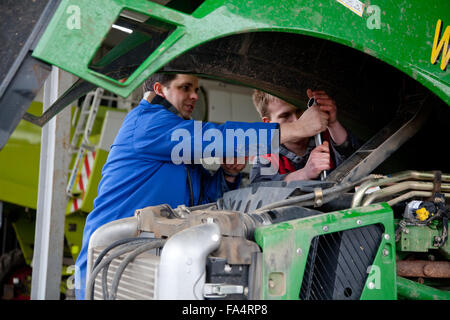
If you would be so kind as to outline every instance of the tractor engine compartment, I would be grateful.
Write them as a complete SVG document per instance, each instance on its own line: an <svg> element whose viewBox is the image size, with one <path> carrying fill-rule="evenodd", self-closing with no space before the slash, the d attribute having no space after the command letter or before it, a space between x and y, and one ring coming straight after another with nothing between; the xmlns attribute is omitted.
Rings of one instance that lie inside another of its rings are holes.
<svg viewBox="0 0 450 320"><path fill-rule="evenodd" d="M405 171L390 175L371 175L354 182L307 181L262 183L227 193L215 203L193 207L160 205L137 210L133 217L112 222L98 229L92 237L89 248L86 299L265 299L340 300L413 298L414 294L422 297L448 298L450 246L448 242L448 208L447 203L450 176L437 171L429 172Z"/></svg>

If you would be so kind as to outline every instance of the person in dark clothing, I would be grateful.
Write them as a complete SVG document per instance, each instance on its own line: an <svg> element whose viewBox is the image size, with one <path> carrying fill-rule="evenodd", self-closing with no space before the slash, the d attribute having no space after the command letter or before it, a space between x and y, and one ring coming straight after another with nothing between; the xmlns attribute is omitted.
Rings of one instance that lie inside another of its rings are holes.
<svg viewBox="0 0 450 320"><path fill-rule="evenodd" d="M355 137L339 123L337 116L337 109L335 101L329 97L325 91L314 91L307 89L308 98L315 98L317 105L312 107L318 111L321 119L326 125L322 132L323 144L319 146L315 146L314 136L301 138L281 144L278 154L269 154L257 157L254 161L250 174L250 183L269 181L280 181L309 180L318 179L321 172L325 170L330 171L337 167L359 147L359 143ZM309 109L302 114L301 110L291 104L265 92L255 90L253 94L253 102L263 121L267 123L278 123L282 124L294 122L305 115ZM277 171L270 174L264 173L263 169L268 167L277 167Z"/></svg>

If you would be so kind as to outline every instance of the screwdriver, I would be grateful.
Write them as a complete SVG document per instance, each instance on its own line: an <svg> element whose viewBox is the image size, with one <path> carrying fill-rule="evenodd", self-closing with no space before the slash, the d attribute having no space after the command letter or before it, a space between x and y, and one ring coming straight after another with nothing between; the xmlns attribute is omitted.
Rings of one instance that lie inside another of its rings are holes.
<svg viewBox="0 0 450 320"><path fill-rule="evenodd" d="M320 133L319 133L314 136L314 138L316 147L320 145L322 145L322 138ZM310 98L307 104L307 108L317 105L316 101L314 98ZM327 175L327 173L325 170L321 172L320 176L322 181L326 179Z"/></svg>

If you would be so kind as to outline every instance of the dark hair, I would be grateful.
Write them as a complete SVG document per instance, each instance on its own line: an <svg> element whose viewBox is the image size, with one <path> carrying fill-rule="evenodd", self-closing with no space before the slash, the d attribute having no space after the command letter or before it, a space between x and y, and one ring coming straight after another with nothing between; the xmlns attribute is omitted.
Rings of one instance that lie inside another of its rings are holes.
<svg viewBox="0 0 450 320"><path fill-rule="evenodd" d="M177 74L169 74L155 73L146 80L143 85L143 92L151 91L152 93L154 90L154 85L157 81L158 82L165 86L169 86L171 81L172 81L176 78Z"/></svg>

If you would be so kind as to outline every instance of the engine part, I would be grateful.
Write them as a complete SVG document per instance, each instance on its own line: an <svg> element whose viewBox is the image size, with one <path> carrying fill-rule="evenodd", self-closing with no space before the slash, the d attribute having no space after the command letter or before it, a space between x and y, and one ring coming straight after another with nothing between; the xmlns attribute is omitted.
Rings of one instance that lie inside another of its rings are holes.
<svg viewBox="0 0 450 320"><path fill-rule="evenodd" d="M124 271L123 276L117 289L116 298L118 300L151 300L155 299L155 285L159 266L160 256L146 252L137 257L130 263L128 265ZM115 274L126 255L124 254L110 260L111 262L107 271L107 276L105 280L99 276L96 279L94 286L94 292L90 299L101 300L106 298L104 294L103 295L105 285L110 285ZM103 247L98 247L93 249L93 255L95 259L105 248ZM104 259L110 258L110 254L107 254Z"/></svg>
<svg viewBox="0 0 450 320"><path fill-rule="evenodd" d="M135 253L139 254L152 249L161 247L165 241L160 239L146 238L146 243L142 244L141 242L132 241L124 244L118 248L106 258L102 261L90 272L86 285L86 300L91 300L94 296L94 288L97 274L105 268L109 268L110 263L115 259L130 252L134 259L136 257ZM129 256L124 257L125 266L121 263L116 271L113 282L113 291L111 297L113 300L117 293L118 282L123 272L123 270L129 262L128 258ZM102 289L104 295L104 299L109 299L110 297L107 293L105 279L107 275L107 270L105 271L103 280ZM98 255L103 256L103 252Z"/></svg>
<svg viewBox="0 0 450 320"><path fill-rule="evenodd" d="M379 289L395 282L395 249L392 221L392 210L386 203L367 206L364 210L356 209L325 213L301 219L292 220L256 229L255 239L262 249L262 279L260 299L299 299L299 293L302 299L329 299L333 298L352 299L395 299L395 293ZM344 279L352 279L352 283ZM315 238L320 240L310 241Z"/></svg>
<svg viewBox="0 0 450 320"><path fill-rule="evenodd" d="M404 297L413 300L450 300L450 293L447 291L439 290L410 280L402 277L397 277L396 281L397 285L398 294L400 297Z"/></svg>
<svg viewBox="0 0 450 320"><path fill-rule="evenodd" d="M430 196L432 195L432 191L434 187L434 184L430 182L410 181L404 181L385 188L381 190L373 192L364 199L363 206L373 203L377 199L397 194L403 191L412 189L422 191L429 191ZM441 184L442 191L450 191L450 184ZM445 195L448 199L450 197L450 193L446 193Z"/></svg>
<svg viewBox="0 0 450 320"><path fill-rule="evenodd" d="M87 260L87 269L85 269L89 271L93 270L93 265L94 261L93 254L93 249L99 247L105 247L109 245L115 241L127 238L136 237L138 236L137 231L137 222L135 218L131 217L132 218L128 218L114 221L97 229L92 235L89 241ZM86 279L86 284L89 280L90 272L87 272Z"/></svg>
<svg viewBox="0 0 450 320"><path fill-rule="evenodd" d="M221 238L220 229L218 225L211 220L206 223L198 225L184 230L176 234L168 240L161 255L160 265L158 279L158 283L163 284L157 287L157 298L164 300L184 299L182 300L203 299L203 287L205 283L205 271L206 259L208 255L219 247Z"/></svg>
<svg viewBox="0 0 450 320"><path fill-rule="evenodd" d="M204 289L204 297L210 299L219 298L223 299L225 298L234 300L238 299L242 300L247 298L245 291L248 291L249 269L249 265L232 265L228 264L225 258L208 257L206 265L206 283Z"/></svg>
<svg viewBox="0 0 450 320"><path fill-rule="evenodd" d="M368 269L375 257L382 238L383 230L382 226L378 225L371 225L361 228L348 230L321 235L314 238L311 242L300 294L300 299L305 300L350 300L359 299L364 288Z"/></svg>
<svg viewBox="0 0 450 320"><path fill-rule="evenodd" d="M401 261L400 260L396 262L397 266L397 275L404 277L411 277L434 278L450 278L450 262L446 261L425 261L415 260L411 261L407 260Z"/></svg>
<svg viewBox="0 0 450 320"><path fill-rule="evenodd" d="M435 180L436 172L430 172L408 171L404 171L390 176L386 176L379 178L368 180L362 184L360 186L356 192L355 192L351 207L354 208L360 206L366 193L368 189L373 187L387 185L391 185L401 181L408 180L418 180L433 181ZM446 182L450 182L450 175L444 173L441 177L441 181ZM390 194L385 194L382 196L386 196ZM428 190L429 185L426 185ZM419 185L423 187L423 184Z"/></svg>

